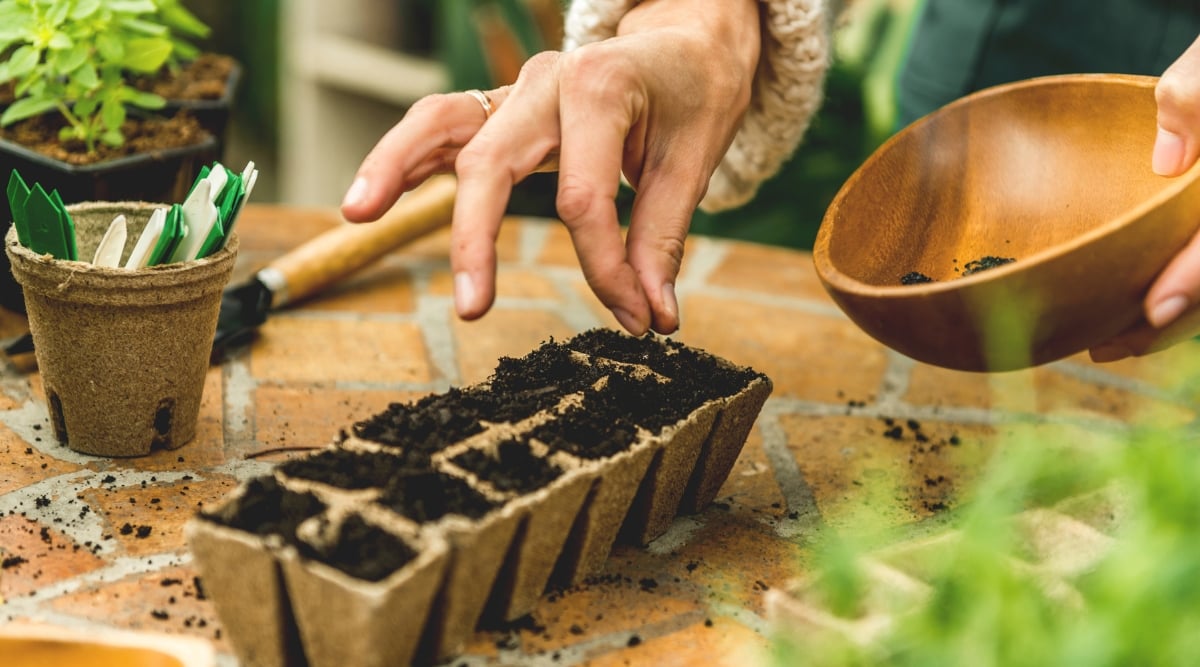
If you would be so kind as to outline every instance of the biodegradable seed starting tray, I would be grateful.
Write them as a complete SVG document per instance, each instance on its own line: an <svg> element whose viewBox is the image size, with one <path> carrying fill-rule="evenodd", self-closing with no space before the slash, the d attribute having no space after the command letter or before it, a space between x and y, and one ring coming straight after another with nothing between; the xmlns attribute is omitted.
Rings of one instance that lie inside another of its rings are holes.
<svg viewBox="0 0 1200 667"><path fill-rule="evenodd" d="M597 329L560 343L550 341L522 358L503 358L487 382L395 405L341 433L329 448L279 466L272 474L248 480L218 506L206 509L188 525L190 545L207 590L244 665L395 665L447 659L459 653L481 619L513 620L530 612L547 587L570 585L599 570L617 539L644 544L662 533L678 513L695 513L711 502L731 469L772 386L767 376L673 341Z"/></svg>

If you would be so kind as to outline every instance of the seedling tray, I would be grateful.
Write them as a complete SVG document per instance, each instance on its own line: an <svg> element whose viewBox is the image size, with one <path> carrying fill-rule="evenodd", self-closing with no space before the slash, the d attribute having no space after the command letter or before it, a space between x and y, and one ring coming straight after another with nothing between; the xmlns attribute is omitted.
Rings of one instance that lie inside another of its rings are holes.
<svg viewBox="0 0 1200 667"><path fill-rule="evenodd" d="M634 338L606 330L592 330L562 343L549 342L520 359L504 358L487 382L395 405L340 434L328 448L279 466L272 474L247 480L218 506L204 510L189 523L188 534L197 565L238 656L245 665L402 665L413 661L445 660L459 653L481 620L512 620L529 613L545 589L576 583L601 568L616 540L645 544L662 533L678 513L696 512L711 502L735 461L772 385L766 376L695 349L654 337Z"/></svg>

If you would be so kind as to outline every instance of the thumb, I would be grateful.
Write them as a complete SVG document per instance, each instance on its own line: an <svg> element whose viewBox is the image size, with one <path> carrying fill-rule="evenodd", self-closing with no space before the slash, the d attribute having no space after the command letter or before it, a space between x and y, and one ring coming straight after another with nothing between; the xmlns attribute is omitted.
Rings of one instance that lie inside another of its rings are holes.
<svg viewBox="0 0 1200 667"><path fill-rule="evenodd" d="M631 212L631 220L626 243L630 263L634 268L650 304L653 330L663 334L673 333L680 327L681 318L674 286L681 266L687 234L693 212L703 190L694 183L672 179L651 179L643 178Z"/></svg>
<svg viewBox="0 0 1200 667"><path fill-rule="evenodd" d="M1192 166L1200 155L1200 37L1161 75L1155 90L1157 109L1157 133L1152 156L1152 168L1155 173L1169 177L1179 175Z"/></svg>

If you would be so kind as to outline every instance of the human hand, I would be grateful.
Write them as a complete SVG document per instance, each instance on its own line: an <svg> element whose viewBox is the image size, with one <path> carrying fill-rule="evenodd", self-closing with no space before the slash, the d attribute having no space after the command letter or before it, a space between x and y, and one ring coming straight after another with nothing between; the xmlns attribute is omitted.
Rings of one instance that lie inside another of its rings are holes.
<svg viewBox="0 0 1200 667"><path fill-rule="evenodd" d="M457 314L467 320L484 315L495 300L495 241L513 185L556 158L560 178L555 206L571 235L584 276L595 294L631 334L674 332L680 323L674 288L690 220L748 105L760 44L757 0L712 3L707 0L655 0L640 3L623 17L616 37L566 52L544 52L529 59L514 84L487 92L494 113L486 117L479 101L464 93L433 95L419 100L367 155L341 206L347 220L359 222L377 219L403 194L437 172L455 171L459 188L452 219L451 256ZM627 238L623 242L615 201L622 173L636 191Z"/></svg>
<svg viewBox="0 0 1200 667"><path fill-rule="evenodd" d="M1126 332L1092 349L1090 353L1093 361L1106 362L1159 351L1194 336L1200 327L1200 232L1175 257L1159 275L1148 292L1143 303L1146 324ZM1154 172L1165 177L1179 176L1194 165L1200 155L1200 37L1160 77L1156 90L1158 132L1151 161Z"/></svg>

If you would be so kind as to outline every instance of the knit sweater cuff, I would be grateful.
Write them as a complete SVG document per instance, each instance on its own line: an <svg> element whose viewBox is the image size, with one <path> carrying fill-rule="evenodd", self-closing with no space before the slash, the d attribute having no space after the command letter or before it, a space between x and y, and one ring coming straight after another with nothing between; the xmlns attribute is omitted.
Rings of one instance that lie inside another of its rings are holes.
<svg viewBox="0 0 1200 667"><path fill-rule="evenodd" d="M758 0L765 8L762 58L755 78L750 106L732 143L710 180L708 190L699 207L707 211L717 211L737 207L752 199L763 181L775 174L796 149L822 101L824 81L831 59L830 18L826 0ZM564 51L615 36L620 20L639 0L574 0L566 13Z"/></svg>

